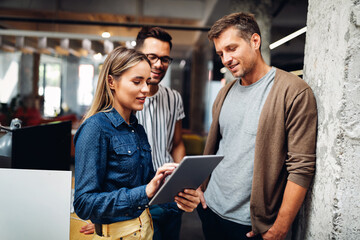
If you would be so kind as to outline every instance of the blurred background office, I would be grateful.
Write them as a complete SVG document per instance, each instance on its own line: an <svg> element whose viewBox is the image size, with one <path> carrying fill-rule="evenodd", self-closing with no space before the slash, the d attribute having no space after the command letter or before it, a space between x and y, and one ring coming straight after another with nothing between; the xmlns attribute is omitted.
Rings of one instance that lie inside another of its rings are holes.
<svg viewBox="0 0 360 240"><path fill-rule="evenodd" d="M23 120L23 126L32 126L53 121L72 122L73 133L92 100L99 71L106 56L113 48L120 45L134 47L136 35L142 25L153 25L165 28L173 36L173 48L171 55L174 59L162 83L179 91L183 98L186 117L183 121L183 137L188 155L201 154L211 121L211 107L218 90L232 78L216 55L212 44L207 39L207 31L216 20L229 13L242 11L254 13L262 31L262 53L267 64L292 72L303 78L312 88L316 97L319 113L316 176L294 227L294 239L360 239L360 194L353 189L360 189L360 165L358 161L360 154L360 58L360 2L356 0L149 0L82 0L0 0L0 124L8 127L15 116ZM182 223L188 234L182 239L202 239L199 223L193 219ZM5 133L0 130L0 137Z"/></svg>
<svg viewBox="0 0 360 240"><path fill-rule="evenodd" d="M303 34L270 52L269 44L306 26L307 1L283 0L251 1L181 0L138 0L134 1L120 0L90 1L52 0L1 0L0 5L0 91L1 113L0 118L2 125L8 125L12 118L17 117L23 120L23 126L33 125L57 119L74 121L74 129L92 101L98 74L107 53L119 45L134 47L136 35L142 25L152 25L164 27L173 37L173 49L171 54L174 60L162 84L178 90L183 97L186 117L183 121L184 134L188 133L205 136L211 122L211 106L214 98L226 79L231 80L230 76L222 65L206 35L211 25L219 18L226 14L236 11L249 11L255 14L261 26L264 40L262 47L265 60L273 65L291 71L302 70L303 62L305 38Z"/></svg>
<svg viewBox="0 0 360 240"><path fill-rule="evenodd" d="M186 117L183 121L183 138L188 156L202 153L211 120L211 109L213 101L222 86L233 78L223 66L212 45L207 38L207 32L216 20L229 13L239 11L248 11L254 13L260 25L263 39L262 52L266 61L270 64L301 75L304 57L305 34L301 34L277 48L270 50L270 44L306 26L307 0L287 0L243 1L223 0L138 0L134 1L122 0L85 1L59 0L0 0L0 100L1 104L0 123L8 127L12 118L20 118L23 126L32 126L55 121L71 121L74 133L93 98L99 72L107 53L117 46L122 45L131 48L135 47L135 39L138 32L143 25L161 26L169 32L173 38L173 47L171 54L173 61L162 84L175 89L182 95ZM181 234L182 239L203 239L200 222L195 213L184 215ZM73 145L70 152L73 158L74 152Z"/></svg>

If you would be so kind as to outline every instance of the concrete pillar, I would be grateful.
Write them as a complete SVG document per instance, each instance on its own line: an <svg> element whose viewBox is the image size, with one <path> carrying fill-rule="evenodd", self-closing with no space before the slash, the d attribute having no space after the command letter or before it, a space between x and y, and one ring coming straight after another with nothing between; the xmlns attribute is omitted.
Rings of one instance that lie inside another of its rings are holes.
<svg viewBox="0 0 360 240"><path fill-rule="evenodd" d="M38 92L39 76L40 57L40 54L38 53L33 53L33 71L32 88L32 93L33 97L38 96Z"/></svg>
<svg viewBox="0 0 360 240"><path fill-rule="evenodd" d="M30 95L33 93L33 83L32 85L33 77L33 63L34 65L33 59L33 55L31 54L24 54L24 52L21 56L19 72L20 79L19 77L19 93L21 96Z"/></svg>
<svg viewBox="0 0 360 240"><path fill-rule="evenodd" d="M190 128L192 132L202 134L204 130L205 108L206 84L209 78L209 69L208 65L212 60L212 47L207 39L207 33L203 33L196 48L194 50L193 55L191 77L191 90L190 113L189 117L190 121Z"/></svg>
<svg viewBox="0 0 360 240"><path fill-rule="evenodd" d="M63 63L62 70L62 77L63 75L62 82L62 103L66 103L71 110L72 111L80 115L81 114L86 110L82 109L81 110L81 106L79 106L77 96L78 96L79 76L79 58L72 56L68 56L63 58L62 65Z"/></svg>
<svg viewBox="0 0 360 240"><path fill-rule="evenodd" d="M317 101L319 117L318 122L318 135L316 172L314 181L301 212L296 239L360 239L360 138L360 2L355 0L309 0L304 68L304 78L310 85L314 91Z"/></svg>

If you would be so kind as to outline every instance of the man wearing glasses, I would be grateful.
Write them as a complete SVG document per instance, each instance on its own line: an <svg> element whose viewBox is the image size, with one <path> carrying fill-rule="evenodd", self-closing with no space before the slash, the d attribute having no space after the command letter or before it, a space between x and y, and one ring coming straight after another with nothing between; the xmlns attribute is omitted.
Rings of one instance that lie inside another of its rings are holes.
<svg viewBox="0 0 360 240"><path fill-rule="evenodd" d="M155 170L165 163L172 162L179 163L185 155L185 147L182 138L182 120L185 116L182 99L179 93L174 90L159 84L165 75L172 59L169 55L172 47L172 37L165 31L158 27L143 27L137 35L136 44L136 49L142 52L147 56L151 63L151 71L150 92L146 99L143 110L136 113L139 123L143 125L147 134L150 145L152 148L152 159ZM179 239L180 228L181 224L181 212L177 207L175 203L150 207L150 212L152 216L154 224L154 240L166 240Z"/></svg>

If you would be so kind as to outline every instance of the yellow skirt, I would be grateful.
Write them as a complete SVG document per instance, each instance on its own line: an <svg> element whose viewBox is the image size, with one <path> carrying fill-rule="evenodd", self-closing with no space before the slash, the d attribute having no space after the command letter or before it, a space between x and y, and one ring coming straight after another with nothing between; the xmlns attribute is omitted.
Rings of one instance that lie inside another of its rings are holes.
<svg viewBox="0 0 360 240"><path fill-rule="evenodd" d="M102 224L102 231L104 236L100 236L95 233L93 239L94 240L148 240L152 240L154 231L153 226L151 215L147 207L140 216L134 219L119 222L111 224Z"/></svg>

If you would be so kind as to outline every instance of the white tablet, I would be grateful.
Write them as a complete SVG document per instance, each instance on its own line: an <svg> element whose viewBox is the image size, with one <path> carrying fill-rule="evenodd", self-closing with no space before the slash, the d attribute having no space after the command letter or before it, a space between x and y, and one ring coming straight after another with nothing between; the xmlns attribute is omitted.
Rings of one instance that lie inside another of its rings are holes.
<svg viewBox="0 0 360 240"><path fill-rule="evenodd" d="M197 189L210 174L223 158L223 156L213 155L203 155L201 156L188 156L184 157L180 164L168 178L148 204L150 205L154 205L163 203L174 202L174 198L177 194L185 189Z"/></svg>

